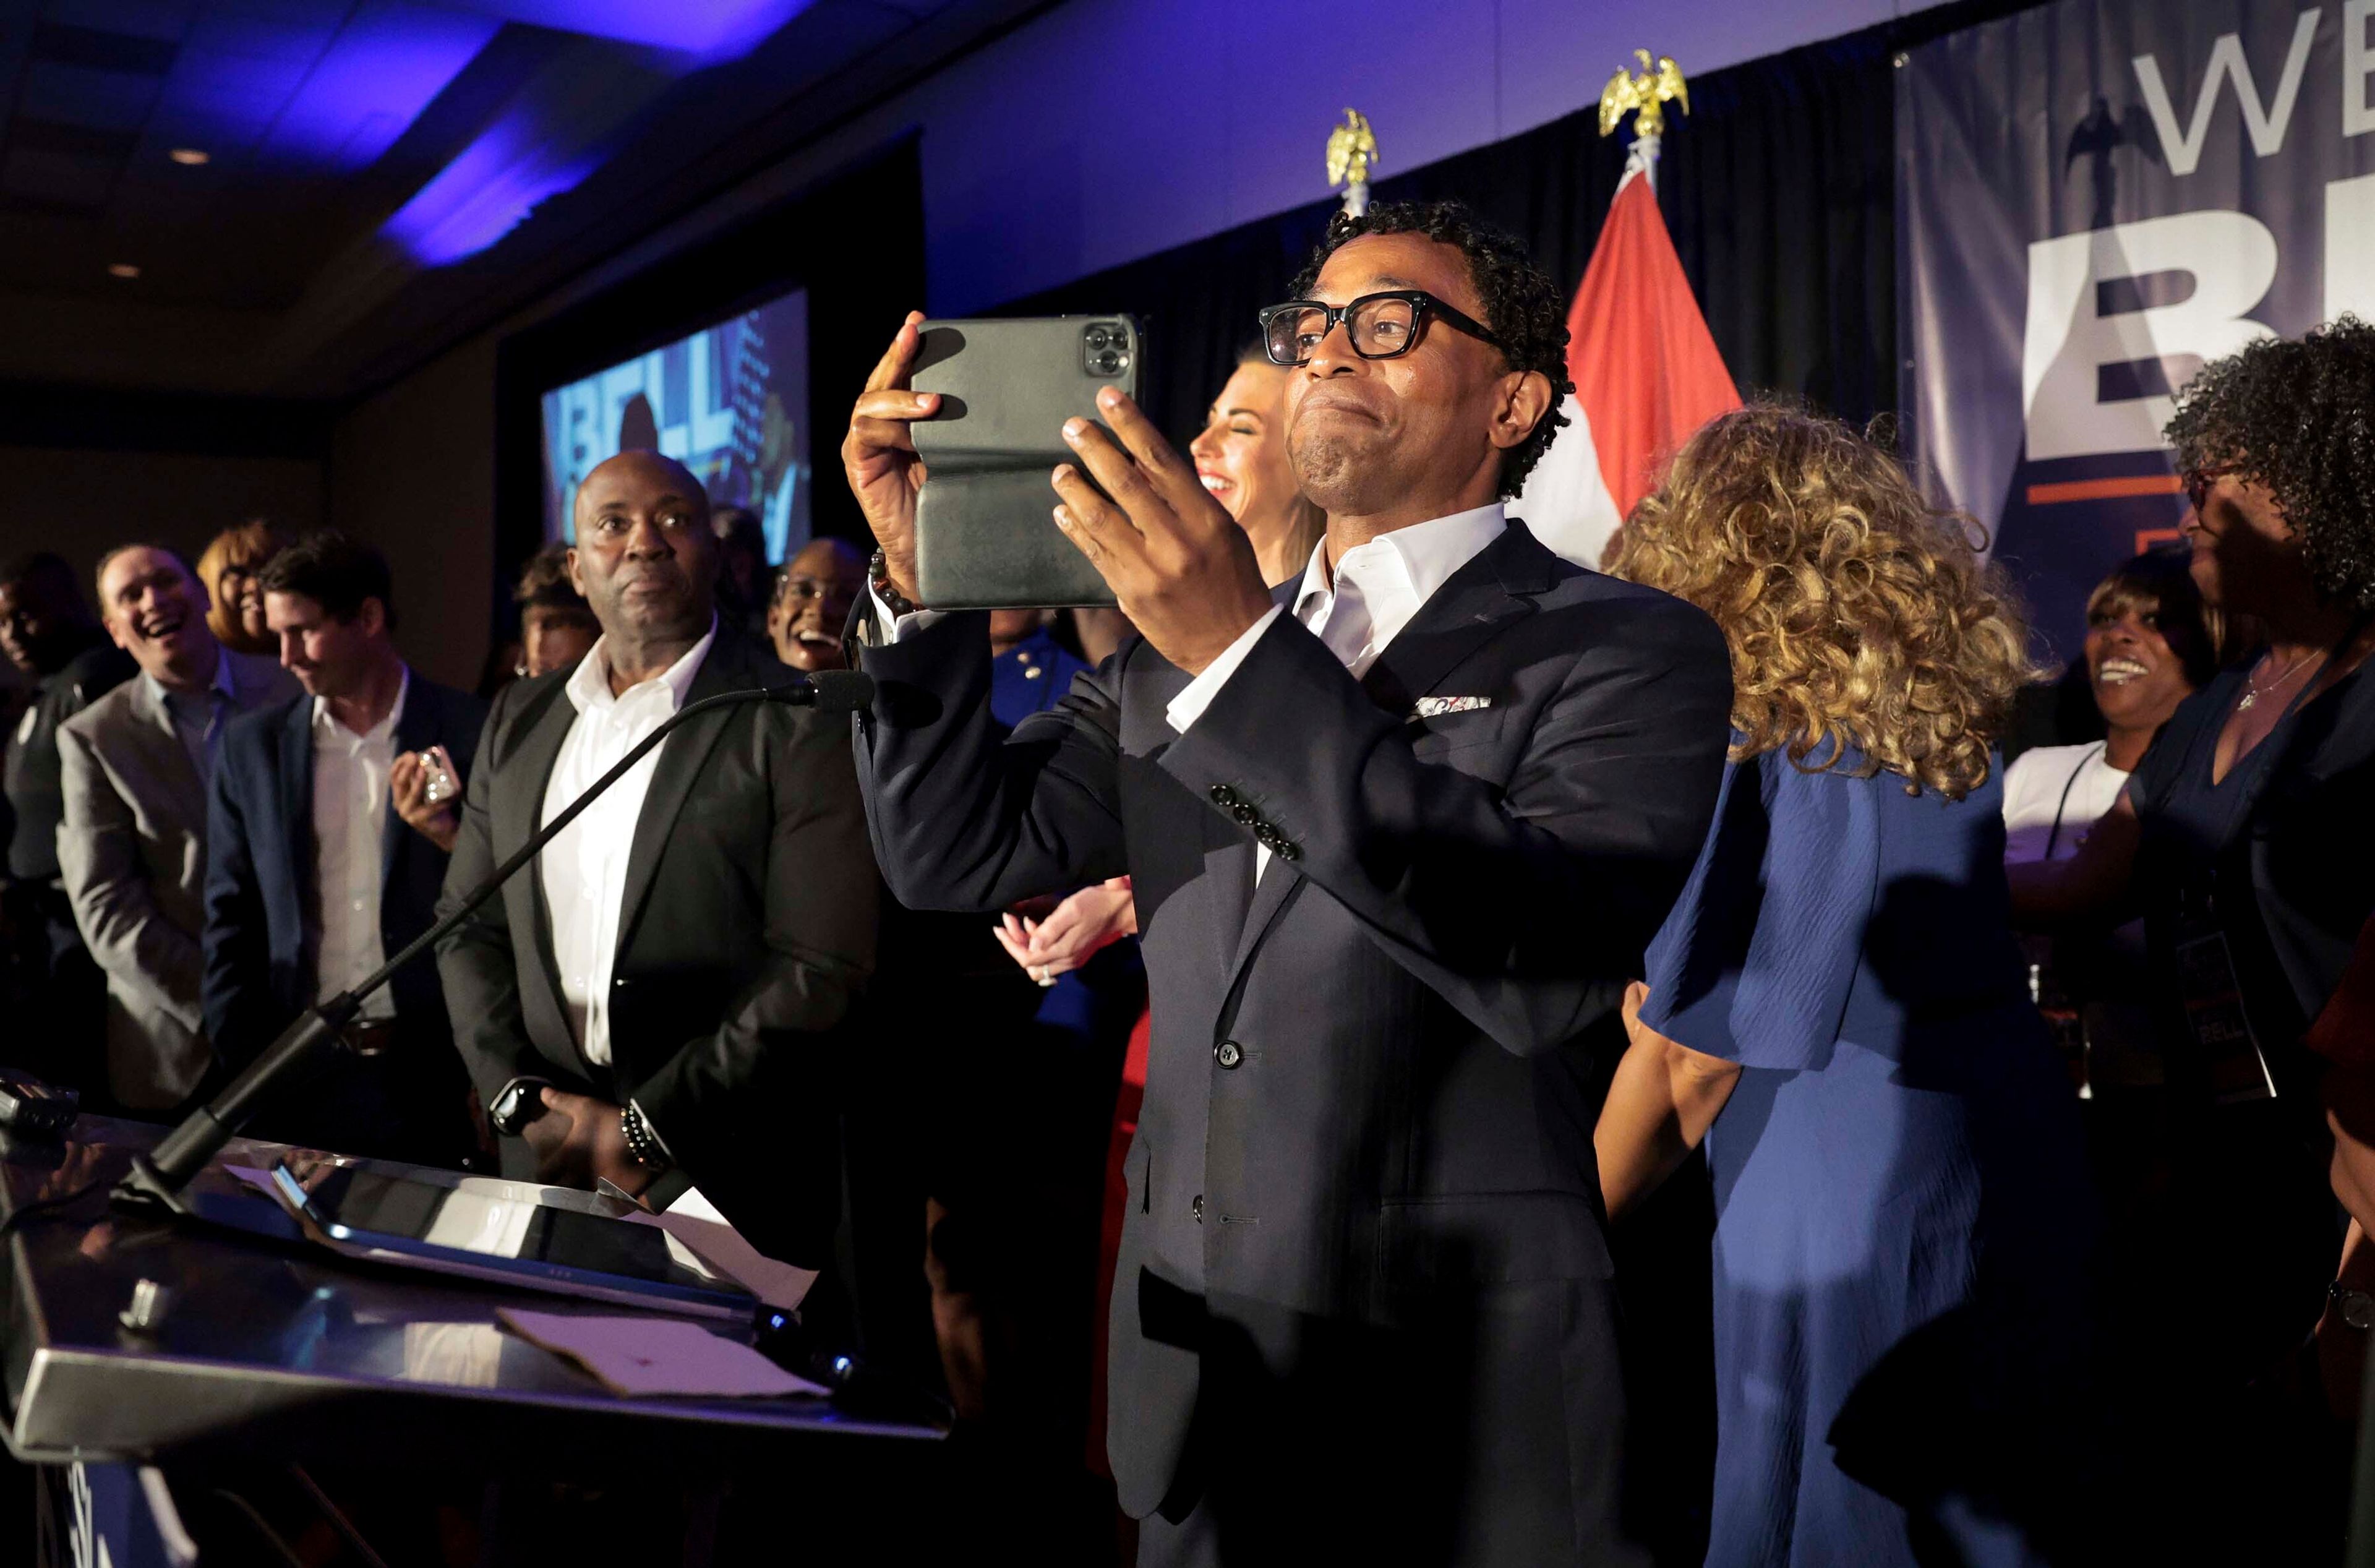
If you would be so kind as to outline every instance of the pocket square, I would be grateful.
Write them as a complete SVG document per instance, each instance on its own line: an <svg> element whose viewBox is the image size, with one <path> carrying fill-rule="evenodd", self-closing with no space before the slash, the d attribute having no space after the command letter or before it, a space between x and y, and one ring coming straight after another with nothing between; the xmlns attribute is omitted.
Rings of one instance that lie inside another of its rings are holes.
<svg viewBox="0 0 2375 1568"><path fill-rule="evenodd" d="M1421 697L1416 702L1412 714L1412 719L1422 720L1450 714L1483 710L1490 707L1493 700L1488 696Z"/></svg>

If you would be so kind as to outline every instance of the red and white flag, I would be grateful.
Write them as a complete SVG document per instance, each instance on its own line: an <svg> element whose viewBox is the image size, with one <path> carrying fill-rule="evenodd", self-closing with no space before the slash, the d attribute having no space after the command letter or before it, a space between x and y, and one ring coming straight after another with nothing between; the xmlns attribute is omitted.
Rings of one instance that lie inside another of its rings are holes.
<svg viewBox="0 0 2375 1568"><path fill-rule="evenodd" d="M1676 449L1707 419L1742 405L1673 250L1649 178L1637 168L1622 181L1569 313L1568 369L1577 390L1562 406L1572 424L1559 432L1511 509L1546 547L1577 564L1597 569L1602 548Z"/></svg>

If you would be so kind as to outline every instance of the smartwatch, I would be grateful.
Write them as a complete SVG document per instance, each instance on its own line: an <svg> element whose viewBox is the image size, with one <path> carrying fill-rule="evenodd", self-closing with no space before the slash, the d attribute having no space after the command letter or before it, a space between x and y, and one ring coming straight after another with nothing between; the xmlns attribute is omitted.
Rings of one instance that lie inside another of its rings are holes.
<svg viewBox="0 0 2375 1568"><path fill-rule="evenodd" d="M2375 1326L2375 1294L2345 1286L2337 1281L2329 1285L2328 1297L2334 1305L2343 1323L2355 1330L2365 1331Z"/></svg>

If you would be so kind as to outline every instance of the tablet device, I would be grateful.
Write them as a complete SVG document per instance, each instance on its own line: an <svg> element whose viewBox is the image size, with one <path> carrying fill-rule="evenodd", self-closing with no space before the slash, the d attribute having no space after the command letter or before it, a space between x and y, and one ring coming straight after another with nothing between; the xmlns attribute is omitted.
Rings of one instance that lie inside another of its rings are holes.
<svg viewBox="0 0 2375 1568"><path fill-rule="evenodd" d="M351 1258L428 1269L576 1297L725 1316L750 1316L758 1304L744 1287L672 1241L663 1229L620 1217L626 1205L526 1184L463 1177L446 1185L328 1161L298 1162L283 1160L269 1172L278 1195L314 1241Z"/></svg>
<svg viewBox="0 0 2375 1568"><path fill-rule="evenodd" d="M1135 318L1117 314L1078 317L926 321L911 381L912 390L939 395L939 411L911 428L928 477L916 499L916 592L921 604L935 609L1112 606L1114 595L1095 569L1054 523L1051 473L1057 464L1078 461L1060 430L1075 416L1103 423L1094 398L1107 385L1138 398L1144 345Z"/></svg>

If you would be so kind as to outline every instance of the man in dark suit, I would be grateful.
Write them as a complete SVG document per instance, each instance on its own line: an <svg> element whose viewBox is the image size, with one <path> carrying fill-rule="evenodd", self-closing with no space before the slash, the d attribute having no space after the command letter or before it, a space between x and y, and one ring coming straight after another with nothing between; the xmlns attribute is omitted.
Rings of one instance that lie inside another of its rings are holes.
<svg viewBox="0 0 2375 1568"><path fill-rule="evenodd" d="M62 876L56 843L65 808L59 734L62 725L137 673L130 655L111 644L85 604L70 567L55 553L43 551L0 565L0 652L33 682L30 703L0 745L0 837L6 855L0 867L0 995L17 993L25 1010L15 1015L0 1062L77 1087L99 1101L107 1088L107 1062L97 1043L103 1016L104 982L82 937ZM6 984L12 971L23 989Z"/></svg>
<svg viewBox="0 0 2375 1568"><path fill-rule="evenodd" d="M370 546L328 532L303 538L272 560L261 575L267 623L305 694L234 719L225 732L212 781L205 904L203 1020L220 1068L236 1072L308 1008L359 984L431 925L455 828L450 819L408 825L392 796L403 759L431 751L456 775L467 776L485 710L478 700L412 673L395 648L393 588L385 560ZM262 1134L344 1152L454 1166L482 1162L467 1077L455 1054L435 972L417 962L367 1000L346 1033L351 1050L327 1055L303 1084L268 1105L256 1123Z"/></svg>
<svg viewBox="0 0 2375 1568"><path fill-rule="evenodd" d="M906 389L919 316L904 327L857 406L844 462L880 542L874 609L855 626L879 699L860 722L859 761L880 860L903 902L982 910L1126 872L1134 877L1154 1033L1112 1302L1109 1447L1124 1508L1143 1522L1140 1562L1634 1562L1643 1556L1623 1498L1624 1399L1592 1135L1602 1081L1592 1050L1701 843L1723 763L1731 694L1725 644L1704 615L1672 599L1563 564L1500 511L1555 428L1566 337L1558 291L1514 244L1448 204L1339 219L1296 307L1264 313L1275 359L1294 366L1286 409L1296 475L1329 525L1303 581L1271 598L1243 535L1127 397L1100 397L1114 439L1082 420L1063 431L1108 502L1069 463L1055 473L1058 524L1101 571L1142 635L1001 744L990 713L986 616L913 607L914 420L935 403Z"/></svg>
<svg viewBox="0 0 2375 1568"><path fill-rule="evenodd" d="M601 1177L657 1202L680 1196L687 1178L764 1253L815 1267L831 1245L840 1197L831 1037L873 964L878 894L845 727L805 710L755 702L708 713L679 727L443 943L439 961L461 1051L490 1106L518 1082L535 1118L502 1145L507 1173L586 1187ZM602 626L602 637L574 666L509 687L496 698L446 889L449 907L677 710L715 694L786 683L793 673L714 608L720 552L703 488L681 466L650 452L626 452L594 469L576 495L571 572Z"/></svg>

